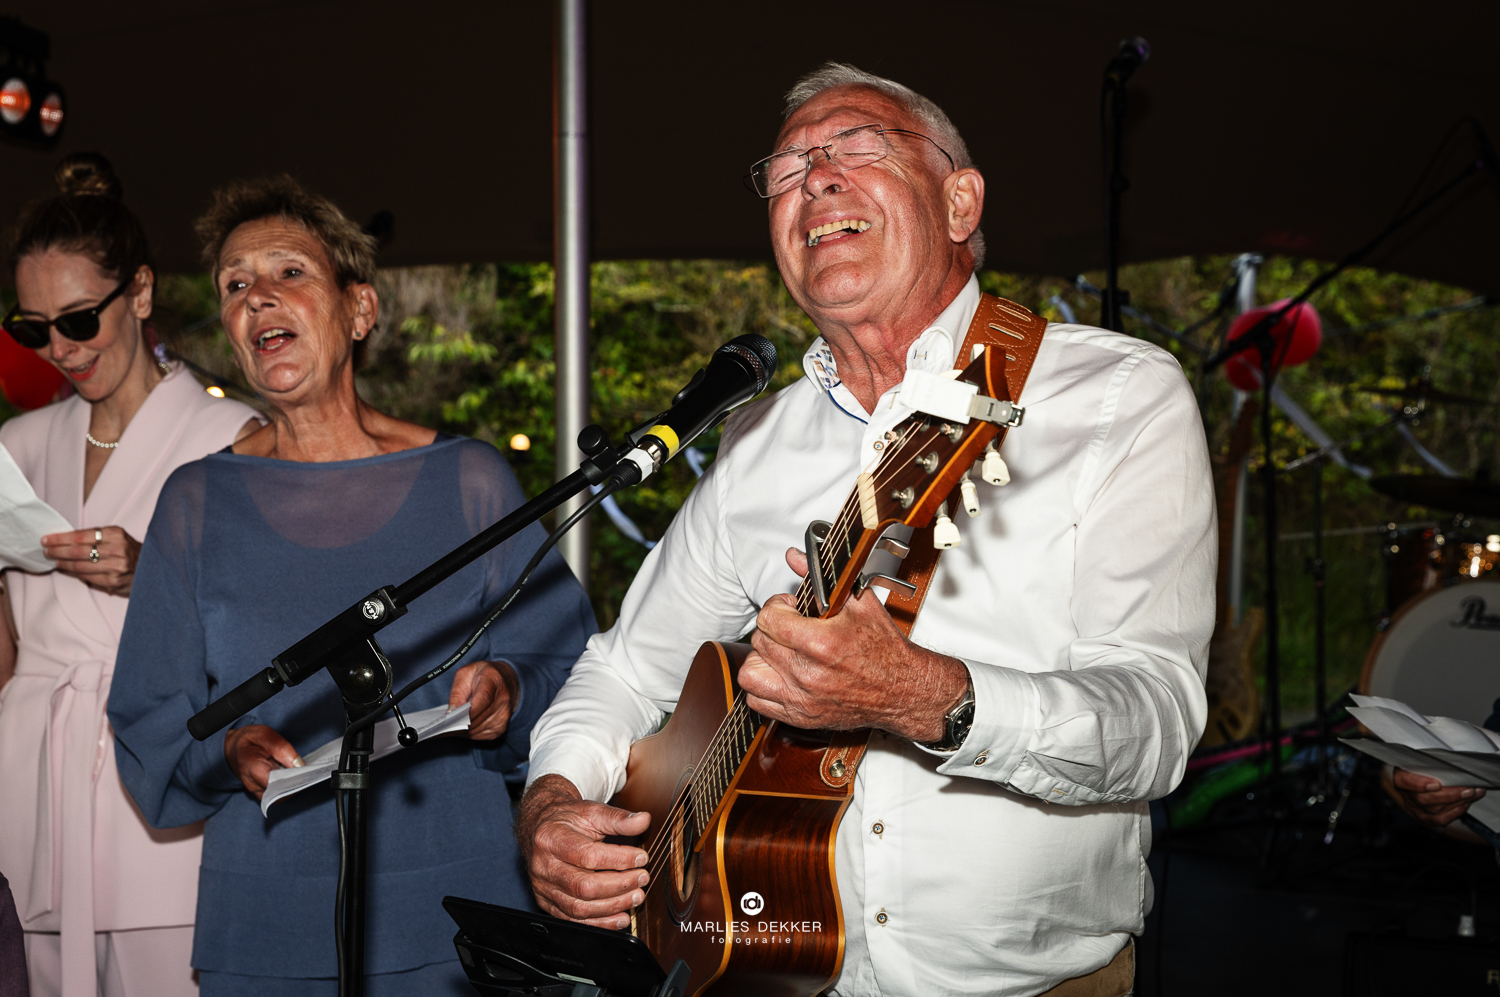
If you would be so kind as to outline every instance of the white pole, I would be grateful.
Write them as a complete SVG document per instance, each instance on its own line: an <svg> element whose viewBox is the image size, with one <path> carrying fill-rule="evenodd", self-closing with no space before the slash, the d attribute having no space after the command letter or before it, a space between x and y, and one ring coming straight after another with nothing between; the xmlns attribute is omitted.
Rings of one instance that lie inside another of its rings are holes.
<svg viewBox="0 0 1500 997"><path fill-rule="evenodd" d="M1232 531L1231 555L1228 582L1228 600L1231 626L1238 626L1242 618L1243 606L1245 523L1248 477L1248 454L1241 459L1237 480ZM1240 273L1238 292L1238 312L1242 314L1256 307L1256 283L1258 266L1263 262L1262 257L1252 254L1244 254L1234 262ZM1235 422L1248 394L1235 389L1232 413Z"/></svg>
<svg viewBox="0 0 1500 997"><path fill-rule="evenodd" d="M584 455L576 448L577 435L589 422L589 390L590 252L589 241L587 97L586 0L556 0L557 19L554 90L555 164L555 418L557 437L555 473L559 480L576 470ZM590 544L589 524L586 519L573 528L557 546L580 582L587 588ZM578 508L585 498L581 495L560 508L556 515L559 522Z"/></svg>

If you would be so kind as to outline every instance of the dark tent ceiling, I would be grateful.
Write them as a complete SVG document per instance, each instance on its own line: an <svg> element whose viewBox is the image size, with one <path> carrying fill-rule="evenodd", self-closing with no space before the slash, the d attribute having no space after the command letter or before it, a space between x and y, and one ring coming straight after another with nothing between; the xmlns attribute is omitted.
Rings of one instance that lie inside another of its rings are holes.
<svg viewBox="0 0 1500 997"><path fill-rule="evenodd" d="M1272 0L1250 5L1181 0L958 0L786 6L594 0L590 33L595 255L599 257L765 257L764 206L739 183L749 163L768 151L779 120L779 96L798 74L831 57L906 82L946 107L988 178L990 266L1066 276L1103 263L1097 93L1102 70L1122 37L1141 33L1153 44L1153 59L1133 80L1124 248L1129 260L1252 249L1334 259L1363 242L1390 218L1454 121L1472 114L1500 141L1500 4L1487 0L1426 3ZM96 148L114 160L131 204L147 219L164 269L196 267L190 222L215 184L234 177L287 169L362 219L383 208L395 212L396 236L382 261L389 264L551 258L551 8L546 2L227 2L223 0L13 0L11 11L52 37L50 75L70 89L70 124L58 151L0 146L0 216L12 217L21 200L43 189L61 151ZM1500 181L1469 182L1437 213L1375 258L1380 266L1500 293ZM1474 155L1468 133L1456 137L1437 179Z"/></svg>

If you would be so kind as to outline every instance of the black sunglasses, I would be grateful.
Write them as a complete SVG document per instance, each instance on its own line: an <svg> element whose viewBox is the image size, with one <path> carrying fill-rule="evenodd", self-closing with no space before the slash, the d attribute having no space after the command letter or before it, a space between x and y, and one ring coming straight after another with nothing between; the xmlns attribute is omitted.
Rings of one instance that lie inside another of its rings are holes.
<svg viewBox="0 0 1500 997"><path fill-rule="evenodd" d="M0 325L19 345L31 349L43 349L50 341L50 328L55 327L62 336L73 341L85 341L97 336L100 327L99 314L135 282L133 275L124 281L93 308L64 313L50 320L22 318L17 315L19 308L19 302L0 321Z"/></svg>

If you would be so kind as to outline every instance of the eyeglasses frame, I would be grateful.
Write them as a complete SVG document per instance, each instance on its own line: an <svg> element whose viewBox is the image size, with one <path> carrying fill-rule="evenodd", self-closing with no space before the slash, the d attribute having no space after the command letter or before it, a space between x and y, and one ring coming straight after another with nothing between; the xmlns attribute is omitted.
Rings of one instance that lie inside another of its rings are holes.
<svg viewBox="0 0 1500 997"><path fill-rule="evenodd" d="M65 338L75 342L85 342L96 337L99 333L99 315L137 281L137 275L133 275L126 279L95 306L87 309L78 309L63 313L49 320L29 319L20 320L30 323L41 323L48 332L47 340L35 346L31 346L21 341L11 329L11 323L19 317L19 301L0 320L0 327L20 345L30 349L42 349L50 340L50 332L54 327ZM77 316L87 316L95 319L95 329L91 335L79 338L70 335L57 325L58 322Z"/></svg>
<svg viewBox="0 0 1500 997"><path fill-rule="evenodd" d="M799 152L791 150L766 157L752 164L751 171L741 178L746 187L762 198L768 200L796 188L791 187L773 194L762 194L753 180L756 168L780 156L797 155L805 159L803 184L812 169L812 154L822 150L826 157L842 172L849 172L839 166L827 150L832 147L841 136L870 127L875 127L880 135L899 134L914 136L926 140L946 158L950 165L950 173L957 169L951 154L929 136L922 133L905 129L887 128L875 121L865 124L845 129L832 136L830 142ZM890 155L888 150L887 155L852 168L857 169L880 161Z"/></svg>

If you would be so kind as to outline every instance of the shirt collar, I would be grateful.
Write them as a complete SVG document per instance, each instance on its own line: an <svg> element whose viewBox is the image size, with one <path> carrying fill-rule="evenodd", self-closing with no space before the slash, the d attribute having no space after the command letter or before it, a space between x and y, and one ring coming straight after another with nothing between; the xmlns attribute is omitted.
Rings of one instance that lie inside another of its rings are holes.
<svg viewBox="0 0 1500 997"><path fill-rule="evenodd" d="M962 290L910 346L907 353L907 370L916 369L932 373L942 373L954 367L957 351L977 310L981 295L977 277L972 274ZM804 355L803 362L805 373L827 393L843 388L834 357L825 339L820 335Z"/></svg>

